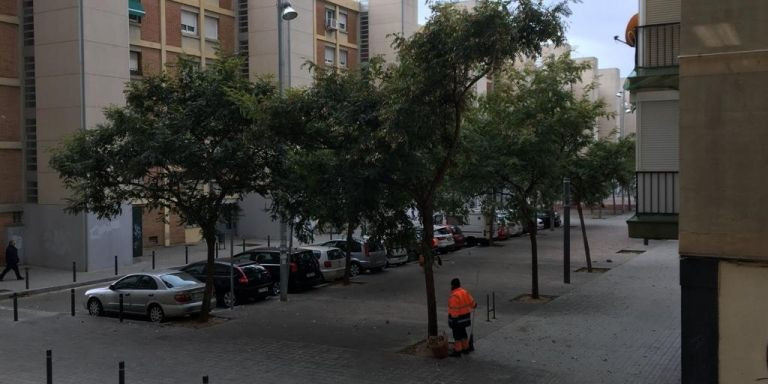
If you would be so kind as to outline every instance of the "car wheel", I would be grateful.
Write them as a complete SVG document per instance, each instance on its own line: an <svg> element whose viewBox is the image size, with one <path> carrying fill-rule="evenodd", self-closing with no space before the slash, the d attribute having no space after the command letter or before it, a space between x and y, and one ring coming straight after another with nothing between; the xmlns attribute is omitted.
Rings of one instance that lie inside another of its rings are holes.
<svg viewBox="0 0 768 384"><path fill-rule="evenodd" d="M156 323L160 323L164 321L165 317L164 312L161 306L157 304L154 304L149 307L148 311L148 315L151 321Z"/></svg>
<svg viewBox="0 0 768 384"><path fill-rule="evenodd" d="M271 295L276 296L280 295L280 283L278 282L274 282L276 283L273 283L270 289Z"/></svg>
<svg viewBox="0 0 768 384"><path fill-rule="evenodd" d="M237 304L237 300L236 295L231 291L227 291L222 297L222 304L226 307L228 307L233 306Z"/></svg>
<svg viewBox="0 0 768 384"><path fill-rule="evenodd" d="M361 272L361 268L359 264L357 263L352 263L350 266L350 277L354 277L360 274Z"/></svg>
<svg viewBox="0 0 768 384"><path fill-rule="evenodd" d="M91 298L88 302L88 311L89 315L94 316L102 316L104 312L103 307L101 303L98 299L94 298Z"/></svg>

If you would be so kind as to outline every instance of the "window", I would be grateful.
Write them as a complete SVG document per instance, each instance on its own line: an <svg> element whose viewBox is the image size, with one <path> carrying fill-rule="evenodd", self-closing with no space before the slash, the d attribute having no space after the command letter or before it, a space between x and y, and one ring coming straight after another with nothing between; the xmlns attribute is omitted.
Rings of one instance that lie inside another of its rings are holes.
<svg viewBox="0 0 768 384"><path fill-rule="evenodd" d="M129 14L129 22L139 24L141 24L142 18L142 17L136 14Z"/></svg>
<svg viewBox="0 0 768 384"><path fill-rule="evenodd" d="M328 259L331 260L336 260L344 258L346 256L339 250L337 249L327 250Z"/></svg>
<svg viewBox="0 0 768 384"><path fill-rule="evenodd" d="M338 29L341 31L347 31L347 19L348 15L347 14L343 12L339 12L338 23L337 21Z"/></svg>
<svg viewBox="0 0 768 384"><path fill-rule="evenodd" d="M144 290L157 290L158 286L154 278L150 276L145 275L140 278L137 285L137 289Z"/></svg>
<svg viewBox="0 0 768 384"><path fill-rule="evenodd" d="M325 54L324 63L327 65L334 65L335 63L335 48L333 47L327 47L329 46L325 47Z"/></svg>
<svg viewBox="0 0 768 384"><path fill-rule="evenodd" d="M325 18L326 26L332 26L336 21L336 15L335 10L326 8L325 13Z"/></svg>
<svg viewBox="0 0 768 384"><path fill-rule="evenodd" d="M257 255L256 259L258 263L262 264L271 265L269 264L275 265L279 265L280 263L280 257L279 253L261 253Z"/></svg>
<svg viewBox="0 0 768 384"><path fill-rule="evenodd" d="M113 288L117 290L126 289L137 289L139 279L144 275L132 275L126 277L114 284Z"/></svg>
<svg viewBox="0 0 768 384"><path fill-rule="evenodd" d="M339 65L342 67L346 68L348 65L348 51L346 50L340 50L339 55Z"/></svg>
<svg viewBox="0 0 768 384"><path fill-rule="evenodd" d="M161 279L168 288L193 286L200 283L192 276L186 273L182 272L178 272L176 273L161 276Z"/></svg>
<svg viewBox="0 0 768 384"><path fill-rule="evenodd" d="M131 51L130 52L129 66L130 74L133 75L140 75L141 73L141 52Z"/></svg>
<svg viewBox="0 0 768 384"><path fill-rule="evenodd" d="M183 10L181 12L181 29L182 33L190 35L197 35L198 14L189 11Z"/></svg>
<svg viewBox="0 0 768 384"><path fill-rule="evenodd" d="M213 40L218 40L218 19L210 16L205 16L205 35L206 39Z"/></svg>

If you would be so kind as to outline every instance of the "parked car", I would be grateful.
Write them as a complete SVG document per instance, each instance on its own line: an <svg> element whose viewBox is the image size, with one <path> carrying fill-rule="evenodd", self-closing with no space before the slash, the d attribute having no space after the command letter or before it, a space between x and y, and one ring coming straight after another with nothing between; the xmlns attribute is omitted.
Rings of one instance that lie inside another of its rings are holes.
<svg viewBox="0 0 768 384"><path fill-rule="evenodd" d="M273 280L270 272L253 262L246 260L236 260L232 263L234 267L232 274L234 286L234 295L230 288L230 277L231 271L229 259L219 259L214 261L213 282L218 306L225 306L235 305L248 299L264 299L269 295ZM207 261L201 261L188 264L180 269L185 272L204 282L207 277Z"/></svg>
<svg viewBox="0 0 768 384"><path fill-rule="evenodd" d="M445 253L449 251L453 251L455 248L455 244L452 232L447 226L440 225L438 226L434 226L434 238L436 242L436 247L439 253Z"/></svg>
<svg viewBox="0 0 768 384"><path fill-rule="evenodd" d="M312 251L314 255L317 259L320 266L320 269L325 280L332 281L343 277L345 272L345 255L339 248L322 246L306 246L302 248Z"/></svg>
<svg viewBox="0 0 768 384"><path fill-rule="evenodd" d="M100 316L106 313L114 313L119 312L119 296L123 294L123 313L146 315L152 322L161 322L168 318L182 316L199 313L202 307L204 290L205 285L191 275L181 271L164 271L162 272L140 273L127 275L106 287L91 289L85 292L86 299L85 304L89 314L93 316Z"/></svg>
<svg viewBox="0 0 768 384"><path fill-rule="evenodd" d="M465 246L466 244L466 240L462 231L460 227L456 225L449 225L448 227L451 231L453 236L455 247L455 249L459 249Z"/></svg>
<svg viewBox="0 0 768 384"><path fill-rule="evenodd" d="M289 276L288 287L290 291L309 288L325 281L318 261L311 250L298 248L292 250L289 260ZM273 283L271 286L271 293L278 296L280 292L280 250L277 248L266 248L256 248L234 255L235 260L247 260L254 261L268 270L272 274Z"/></svg>
<svg viewBox="0 0 768 384"><path fill-rule="evenodd" d="M408 248L404 247L387 247L387 266L400 265L407 263L409 256L409 252Z"/></svg>
<svg viewBox="0 0 768 384"><path fill-rule="evenodd" d="M549 211L541 211L537 213L537 217L539 224L539 229L545 229L550 228L550 215ZM561 227L562 223L560 215L558 212L554 212L554 228Z"/></svg>
<svg viewBox="0 0 768 384"><path fill-rule="evenodd" d="M354 277L365 271L379 272L387 265L387 258L386 249L382 243L368 239L365 240L354 238L349 247L351 255L350 276ZM335 247L340 248L344 254L347 250L347 241L343 239L325 241L319 245Z"/></svg>

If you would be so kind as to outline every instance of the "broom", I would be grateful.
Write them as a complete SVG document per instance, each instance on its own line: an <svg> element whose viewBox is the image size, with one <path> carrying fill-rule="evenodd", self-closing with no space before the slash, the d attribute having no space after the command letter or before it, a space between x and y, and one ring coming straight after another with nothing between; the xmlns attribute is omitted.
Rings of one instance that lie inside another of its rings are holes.
<svg viewBox="0 0 768 384"><path fill-rule="evenodd" d="M470 352L475 350L474 345L474 336L473 332L474 322L474 316L475 310L473 309L472 311L470 329L469 347L468 350Z"/></svg>

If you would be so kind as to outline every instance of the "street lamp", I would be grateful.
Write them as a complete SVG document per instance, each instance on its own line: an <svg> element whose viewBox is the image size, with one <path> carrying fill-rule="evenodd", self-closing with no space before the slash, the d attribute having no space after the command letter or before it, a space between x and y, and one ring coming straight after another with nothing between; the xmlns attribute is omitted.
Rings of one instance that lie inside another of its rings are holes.
<svg viewBox="0 0 768 384"><path fill-rule="evenodd" d="M283 29L283 21L289 22L298 16L297 12L287 0L277 0L277 17L278 39L278 70L279 92L282 97L286 88L290 86L290 27L285 32L285 43L288 48L286 57L284 48ZM286 243L287 223L281 217L280 224L280 301L287 302L288 281L289 277L287 243Z"/></svg>

